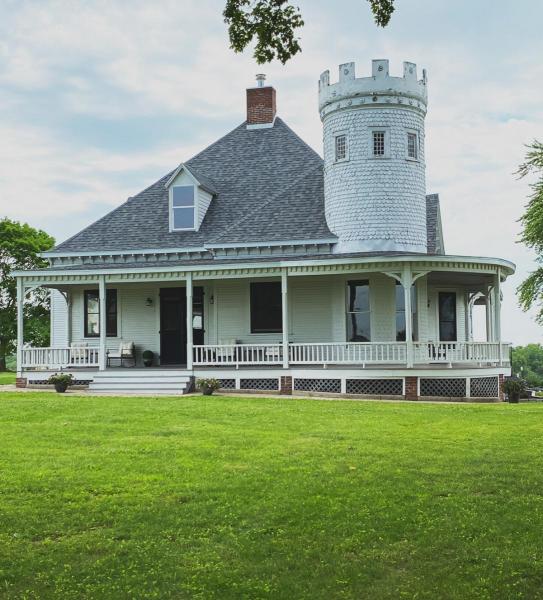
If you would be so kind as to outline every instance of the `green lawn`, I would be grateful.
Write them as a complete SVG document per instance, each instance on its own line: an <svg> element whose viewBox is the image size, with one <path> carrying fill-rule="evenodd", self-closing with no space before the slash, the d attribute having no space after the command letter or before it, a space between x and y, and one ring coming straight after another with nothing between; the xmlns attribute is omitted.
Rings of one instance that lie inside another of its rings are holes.
<svg viewBox="0 0 543 600"><path fill-rule="evenodd" d="M0 386L2 385L15 384L16 374L13 372L0 372Z"/></svg>
<svg viewBox="0 0 543 600"><path fill-rule="evenodd" d="M465 405L238 398L128 398L60 396L50 393L0 393L0 598L78 598L325 599L543 599L543 405Z"/></svg>

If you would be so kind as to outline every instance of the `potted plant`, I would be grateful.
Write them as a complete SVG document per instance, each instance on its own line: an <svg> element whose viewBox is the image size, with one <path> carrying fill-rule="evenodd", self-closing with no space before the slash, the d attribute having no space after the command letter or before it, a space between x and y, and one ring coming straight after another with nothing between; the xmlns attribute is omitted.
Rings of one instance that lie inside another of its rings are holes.
<svg viewBox="0 0 543 600"><path fill-rule="evenodd" d="M203 395L212 395L214 391L215 391L221 387L219 380L212 378L207 378L203 379L198 379L196 383L197 387L199 388Z"/></svg>
<svg viewBox="0 0 543 600"><path fill-rule="evenodd" d="M49 376L48 383L54 385L56 392L61 393L65 392L69 386L73 384L73 375L65 373L59 373Z"/></svg>
<svg viewBox="0 0 543 600"><path fill-rule="evenodd" d="M154 358L154 354L153 352L149 350L145 350L142 354L143 362L144 366L147 367L151 367L153 364Z"/></svg>
<svg viewBox="0 0 543 600"><path fill-rule="evenodd" d="M502 382L502 390L507 396L509 403L518 403L521 396L525 390L525 384L523 380L515 377L511 377Z"/></svg>

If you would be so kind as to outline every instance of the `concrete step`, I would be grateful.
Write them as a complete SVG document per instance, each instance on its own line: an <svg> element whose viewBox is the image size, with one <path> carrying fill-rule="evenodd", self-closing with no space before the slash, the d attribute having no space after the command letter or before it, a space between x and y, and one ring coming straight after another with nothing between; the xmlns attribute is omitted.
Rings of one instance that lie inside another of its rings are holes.
<svg viewBox="0 0 543 600"><path fill-rule="evenodd" d="M159 379L163 377L184 377L189 378L191 374L189 371L183 370L161 370L149 369L145 370L137 369L119 369L100 371L94 374L94 378L113 377L131 378L134 377L144 377L148 379Z"/></svg>
<svg viewBox="0 0 543 600"><path fill-rule="evenodd" d="M174 377L170 376L159 378L148 378L140 376L130 378L109 376L103 377L94 376L93 383L108 384L125 384L129 383L134 384L150 384L155 385L163 383L185 385L190 382L190 377Z"/></svg>
<svg viewBox="0 0 543 600"><path fill-rule="evenodd" d="M125 389L132 389L149 390L151 391L161 389L172 389L183 390L188 388L188 384L183 382L179 383L175 382L159 382L135 383L127 381L128 382L93 382L89 385L89 389L116 389L120 390Z"/></svg>

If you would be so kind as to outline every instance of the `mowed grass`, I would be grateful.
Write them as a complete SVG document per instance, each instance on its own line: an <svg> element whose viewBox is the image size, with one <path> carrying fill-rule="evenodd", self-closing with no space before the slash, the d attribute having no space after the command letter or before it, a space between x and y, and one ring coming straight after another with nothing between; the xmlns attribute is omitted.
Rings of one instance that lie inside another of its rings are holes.
<svg viewBox="0 0 543 600"><path fill-rule="evenodd" d="M0 372L0 386L2 385L15 384L16 376L15 372L11 372L7 371L9 372Z"/></svg>
<svg viewBox="0 0 543 600"><path fill-rule="evenodd" d="M463 405L210 397L129 398L62 396L51 393L1 393L0 400L0 596L4 598L171 598L398 599L476 599L543 598L543 405Z"/></svg>

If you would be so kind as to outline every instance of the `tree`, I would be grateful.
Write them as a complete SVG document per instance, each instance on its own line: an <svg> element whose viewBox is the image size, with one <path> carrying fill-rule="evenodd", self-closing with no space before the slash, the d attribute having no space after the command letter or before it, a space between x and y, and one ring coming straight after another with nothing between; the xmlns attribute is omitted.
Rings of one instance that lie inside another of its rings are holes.
<svg viewBox="0 0 543 600"><path fill-rule="evenodd" d="M6 370L6 358L15 351L16 339L16 279L11 273L15 270L45 268L48 262L39 256L40 252L48 250L54 246L54 239L45 232L33 228L26 224L16 222L5 218L0 221L0 371ZM40 289L31 293L25 305L24 315L26 340L36 345L49 345L49 296L46 290Z"/></svg>
<svg viewBox="0 0 543 600"><path fill-rule="evenodd" d="M296 36L296 30L302 27L304 23L299 8L293 5L287 0L227 0L223 14L228 30L231 47L235 52L241 52L256 38L254 57L258 64L266 63L276 58L284 64L295 55L301 51L299 40ZM368 0L377 26L385 27L388 23L394 10L394 0Z"/></svg>
<svg viewBox="0 0 543 600"><path fill-rule="evenodd" d="M543 387L543 346L540 344L527 344L529 345L512 348L512 365L513 375L518 375L527 382L530 386L539 387Z"/></svg>
<svg viewBox="0 0 543 600"><path fill-rule="evenodd" d="M521 308L526 311L534 306L538 306L536 320L543 325L543 143L534 141L528 148L525 162L519 166L518 174L521 178L531 174L535 174L535 182L530 184L532 192L524 213L520 220L523 226L521 241L536 252L537 256L536 261L540 266L523 281L517 290L519 297Z"/></svg>

